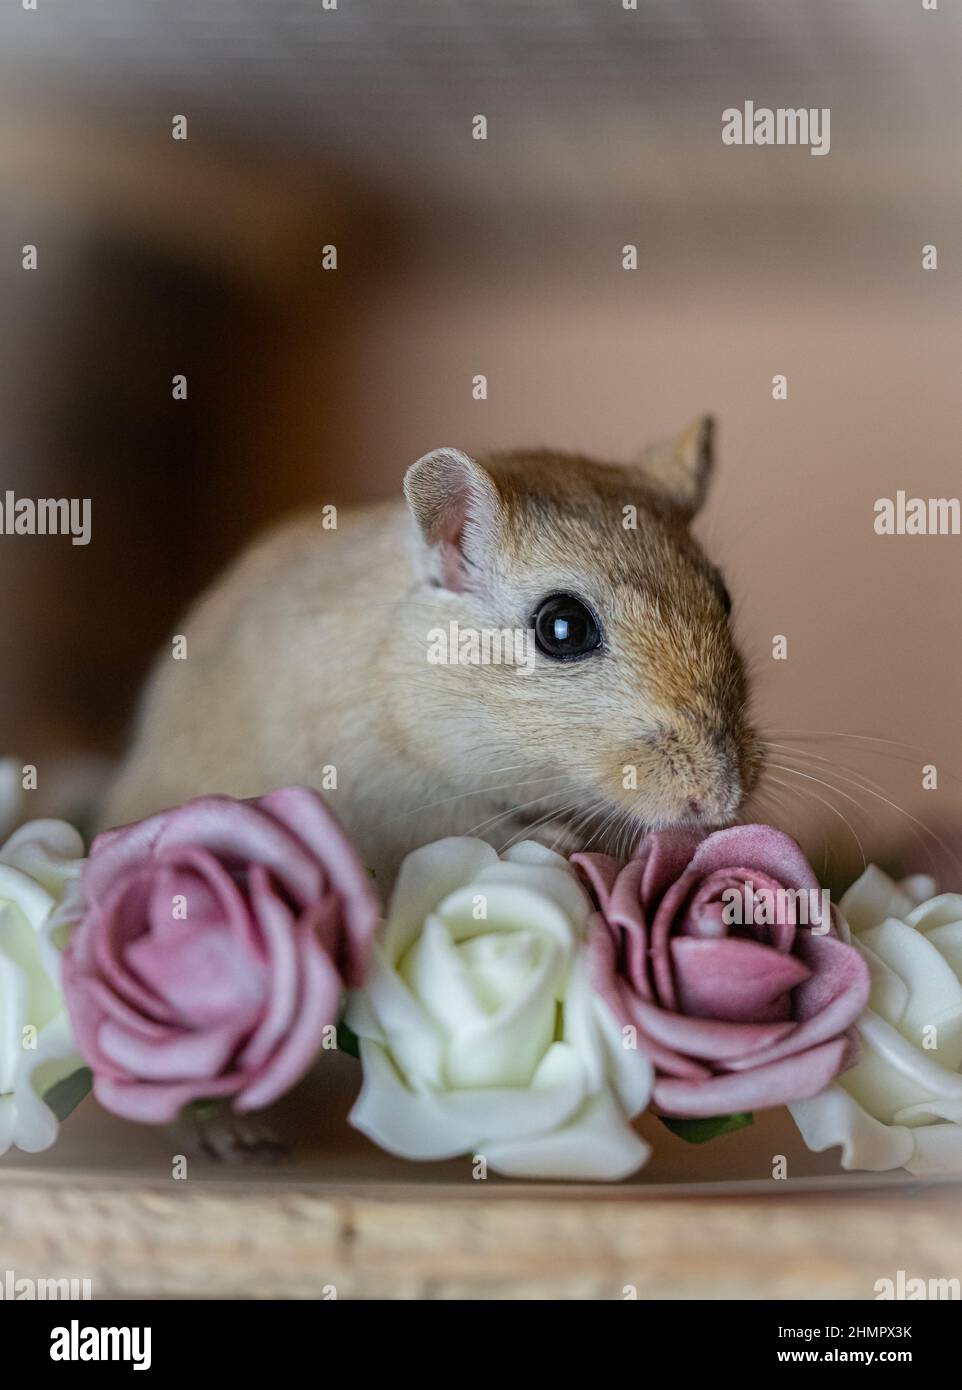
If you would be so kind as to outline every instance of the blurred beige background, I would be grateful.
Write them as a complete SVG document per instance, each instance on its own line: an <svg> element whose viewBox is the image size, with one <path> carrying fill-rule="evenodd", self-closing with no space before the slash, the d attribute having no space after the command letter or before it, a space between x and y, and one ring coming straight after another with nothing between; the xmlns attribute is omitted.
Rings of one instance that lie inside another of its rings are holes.
<svg viewBox="0 0 962 1390"><path fill-rule="evenodd" d="M428 448L545 444L622 459L706 409L719 418L719 475L699 530L728 575L744 645L754 666L760 723L820 762L798 763L781 811L765 808L838 875L894 844L913 869L945 856L918 821L951 839L961 806L959 614L962 537L875 537L872 522L877 497L959 495L962 347L959 310L962 190L962 22L951 5L925 12L919 0L670 0L625 11L620 0L340 0L334 12L303 0L42 0L34 13L8 5L0 18L0 440L4 489L93 498L93 544L82 550L59 538L0 537L0 745L50 769L68 755L117 751L148 659L186 601L257 528L296 504L396 495L404 468ZM831 152L721 145L721 110L744 103L831 108ZM188 401L170 399L173 373L189 375ZM21 246L38 245L39 270L21 270ZM921 767L938 765L939 790L922 792ZM938 271L922 271L922 245L938 246ZM188 116L188 141L170 139L173 115ZM773 635L788 636L789 660L771 660ZM773 374L788 375L788 400L772 401ZM487 115L488 141L470 139L474 115ZM638 245L639 270L621 269L626 243ZM337 244L338 270L322 270L322 247ZM488 400L472 400L474 374L488 376Z"/></svg>

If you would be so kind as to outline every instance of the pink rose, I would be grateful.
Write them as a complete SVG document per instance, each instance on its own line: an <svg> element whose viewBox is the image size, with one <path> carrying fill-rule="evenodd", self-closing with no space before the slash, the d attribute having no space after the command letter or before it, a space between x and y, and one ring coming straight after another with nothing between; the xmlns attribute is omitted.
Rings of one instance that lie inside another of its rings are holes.
<svg viewBox="0 0 962 1390"><path fill-rule="evenodd" d="M94 1073L94 1092L105 1108L130 1119L158 1123L172 1120L185 1104L200 1098L232 1097L235 1110L248 1111L268 1105L297 1083L319 1052L325 1027L336 1021L343 990L362 984L379 910L369 876L331 813L314 791L292 786L247 802L211 795L97 837L84 867L76 906L67 910L76 922L64 956L64 989L78 1047Z"/></svg>
<svg viewBox="0 0 962 1390"><path fill-rule="evenodd" d="M657 832L643 838L628 864L591 852L572 856L595 893L601 909L592 920L590 944L594 984L623 1024L637 1029L637 1047L656 1067L653 1103L664 1115L706 1117L779 1105L816 1095L857 1058L852 1026L868 1004L869 973L859 953L837 937L831 913L824 915L817 878L794 840L771 827L755 825L722 830L703 838L681 831ZM804 890L805 898L793 897L793 910L783 890ZM737 926L736 892L743 905L738 916L755 920ZM744 911L746 881L750 884L750 912Z"/></svg>

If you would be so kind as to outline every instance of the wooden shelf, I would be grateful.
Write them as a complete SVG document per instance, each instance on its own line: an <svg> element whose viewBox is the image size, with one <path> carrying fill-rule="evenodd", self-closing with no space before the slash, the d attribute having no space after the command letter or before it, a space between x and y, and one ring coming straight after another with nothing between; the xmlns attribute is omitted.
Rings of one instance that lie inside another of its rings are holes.
<svg viewBox="0 0 962 1390"><path fill-rule="evenodd" d="M910 1277L962 1277L962 1184L912 1181L908 1176L840 1174L836 1155L809 1155L783 1112L764 1115L753 1127L704 1146L687 1146L649 1117L641 1128L659 1146L647 1168L629 1183L596 1186L473 1180L468 1161L414 1166L384 1155L343 1123L357 1077L354 1065L339 1057L326 1065L276 1112L280 1132L299 1141L289 1163L242 1169L188 1156L185 1179L172 1176L181 1141L169 1131L127 1125L86 1102L67 1123L58 1147L38 1156L10 1153L0 1163L0 1264L22 1276L91 1278L94 1297L325 1298L461 1298L623 1299L628 1285L640 1298L796 1298L873 1299L875 1282L905 1269ZM772 1158L780 1152L788 1157L789 1179L771 1178Z"/></svg>

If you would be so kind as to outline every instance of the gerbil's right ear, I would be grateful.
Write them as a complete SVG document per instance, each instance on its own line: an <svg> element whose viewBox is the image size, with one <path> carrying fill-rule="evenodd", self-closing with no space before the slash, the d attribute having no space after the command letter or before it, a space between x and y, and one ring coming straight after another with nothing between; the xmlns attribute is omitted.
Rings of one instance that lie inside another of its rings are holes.
<svg viewBox="0 0 962 1390"><path fill-rule="evenodd" d="M500 498L490 475L477 463L461 451L453 448L441 448L425 455L409 468L404 479L404 492L411 511L418 524L424 547L425 566L429 577L437 584L456 592L479 587L496 545L502 514Z"/></svg>
<svg viewBox="0 0 962 1390"><path fill-rule="evenodd" d="M697 513L704 501L713 465L714 422L712 416L704 415L696 418L673 440L650 447L642 456L639 462L646 478L687 521Z"/></svg>

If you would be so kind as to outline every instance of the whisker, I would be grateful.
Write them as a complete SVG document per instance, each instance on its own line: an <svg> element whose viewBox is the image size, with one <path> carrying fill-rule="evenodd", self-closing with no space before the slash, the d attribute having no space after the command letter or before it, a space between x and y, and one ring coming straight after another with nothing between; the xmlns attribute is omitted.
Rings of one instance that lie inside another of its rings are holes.
<svg viewBox="0 0 962 1390"><path fill-rule="evenodd" d="M774 729L765 732L772 733L778 736L813 739L820 738L839 738L886 744L893 746L899 746L917 752L922 751L919 747L902 740L897 740L845 731L806 730L786 729Z"/></svg>
<svg viewBox="0 0 962 1390"><path fill-rule="evenodd" d="M792 796L804 796L823 804L828 805L820 796L807 787L794 787L771 776L768 764L764 774L777 786ZM823 846L823 861L822 878L824 879L827 875L829 855L829 840L823 831L821 835ZM855 832L842 815L836 808L829 806L831 810L845 822L850 832L854 837Z"/></svg>
<svg viewBox="0 0 962 1390"><path fill-rule="evenodd" d="M517 787L565 779L572 781L566 772L546 777L525 779L499 784L491 784L455 794L430 803L409 809L397 816L388 818L383 824L393 824L414 815L449 803L492 792L511 790Z"/></svg>
<svg viewBox="0 0 962 1390"><path fill-rule="evenodd" d="M868 784L874 786L879 790L884 790L883 786L869 777L859 769L826 756L795 748L790 745L769 740L763 740L763 747L774 749L783 755L790 755L803 762L825 764L828 768L833 769L840 767L856 776L860 777Z"/></svg>
<svg viewBox="0 0 962 1390"><path fill-rule="evenodd" d="M883 743L890 743L895 747L907 750L902 754L892 751L887 747L867 749L851 749L852 754L857 751L877 757L883 757L907 766L918 767L919 758L925 759L928 755L925 750L920 747L899 741L889 740L877 740ZM962 777L944 767L940 767L940 776L947 778L957 785L962 786ZM848 738L864 738L868 736L846 735L839 734L835 736L841 739ZM835 761L813 753L808 755L829 762ZM807 751L795 749L795 752L801 753ZM849 771L855 772L857 769L849 767ZM818 740L812 737L810 743ZM767 741L762 739L763 744Z"/></svg>
<svg viewBox="0 0 962 1390"><path fill-rule="evenodd" d="M855 799L846 793L819 778L791 767L773 763L773 767L794 776L802 777L815 782L827 790L843 797L852 802L859 810L865 811ZM824 798L813 792L811 794L841 819L855 840L865 869L868 862L860 839L847 817L840 811Z"/></svg>
<svg viewBox="0 0 962 1390"><path fill-rule="evenodd" d="M576 809L578 802L571 802L559 807L554 807L535 820L522 826L510 835L507 840L503 841L498 852L502 853L515 842L530 836L538 827L567 812Z"/></svg>
<svg viewBox="0 0 962 1390"><path fill-rule="evenodd" d="M590 836L581 846L582 853L587 851L594 840L602 836L613 822L616 826L619 818L625 814L625 809L617 806L613 808L606 807L603 803L593 810L592 815L596 817L601 816L600 822ZM615 844L620 850L620 842L616 837ZM580 830L580 819L575 828ZM619 853L617 857L622 858L625 856Z"/></svg>
<svg viewBox="0 0 962 1390"><path fill-rule="evenodd" d="M766 802L772 802L777 810L783 813L789 813L789 808L784 798L780 796L769 786L758 786L746 800L746 806L754 804L761 813L763 819L767 815ZM739 819L741 824L749 824L746 818L747 812L741 811Z"/></svg>
<svg viewBox="0 0 962 1390"><path fill-rule="evenodd" d="M463 833L467 835L472 835L504 818L560 794L561 788L520 804L511 806L500 812L481 821ZM561 814L562 810L555 806L544 819L549 819L551 815ZM573 801L565 810L575 807L578 803ZM541 823L538 820L535 824Z"/></svg>
<svg viewBox="0 0 962 1390"><path fill-rule="evenodd" d="M870 785L857 781L834 770L831 775L840 780L877 799L906 819L917 829L913 831L934 866L935 861L930 849L921 836L920 831L931 837L941 850L949 856L958 868L962 870L962 861L942 838L922 821L912 815L903 807ZM833 788L839 796L845 796L856 805L860 804L838 788ZM800 772L796 769L782 768L786 771L793 771L800 776L809 775Z"/></svg>

